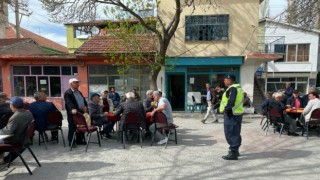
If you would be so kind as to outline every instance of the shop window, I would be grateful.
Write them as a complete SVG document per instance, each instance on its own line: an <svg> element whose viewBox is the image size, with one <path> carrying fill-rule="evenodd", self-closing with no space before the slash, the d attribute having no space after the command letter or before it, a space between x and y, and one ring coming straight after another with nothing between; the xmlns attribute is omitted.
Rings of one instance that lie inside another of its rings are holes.
<svg viewBox="0 0 320 180"><path fill-rule="evenodd" d="M187 88L188 92L201 92L199 93L204 94L206 93L206 89L205 84L208 82L210 82L209 75L210 74L206 74L202 75L189 75L188 78L188 86Z"/></svg>
<svg viewBox="0 0 320 180"><path fill-rule="evenodd" d="M25 90L24 77L22 76L17 76L15 77L14 78L14 87L13 85L14 91L14 95L17 96L25 96Z"/></svg>
<svg viewBox="0 0 320 180"><path fill-rule="evenodd" d="M63 75L72 75L71 68L71 67L62 66L61 68L62 74Z"/></svg>
<svg viewBox="0 0 320 180"><path fill-rule="evenodd" d="M31 66L31 75L42 75L42 67L40 66Z"/></svg>
<svg viewBox="0 0 320 180"><path fill-rule="evenodd" d="M74 76L77 76L78 74L78 68L75 66L72 67L72 72Z"/></svg>
<svg viewBox="0 0 320 180"><path fill-rule="evenodd" d="M44 92L48 95L49 87L48 77L38 77L38 90Z"/></svg>
<svg viewBox="0 0 320 180"><path fill-rule="evenodd" d="M60 75L60 66L45 66L43 67L44 75Z"/></svg>
<svg viewBox="0 0 320 180"><path fill-rule="evenodd" d="M53 97L61 97L61 84L60 77L50 77L50 96Z"/></svg>
<svg viewBox="0 0 320 180"><path fill-rule="evenodd" d="M188 41L205 41L224 40L228 40L228 31L229 15L207 15L205 16L199 15L195 16L186 16L185 19L185 40Z"/></svg>
<svg viewBox="0 0 320 180"><path fill-rule="evenodd" d="M30 73L30 71L29 66L14 66L13 69L13 75L29 75Z"/></svg>
<svg viewBox="0 0 320 180"><path fill-rule="evenodd" d="M27 76L26 79L26 96L29 97L33 97L35 92L37 91L37 84L36 77L34 76Z"/></svg>

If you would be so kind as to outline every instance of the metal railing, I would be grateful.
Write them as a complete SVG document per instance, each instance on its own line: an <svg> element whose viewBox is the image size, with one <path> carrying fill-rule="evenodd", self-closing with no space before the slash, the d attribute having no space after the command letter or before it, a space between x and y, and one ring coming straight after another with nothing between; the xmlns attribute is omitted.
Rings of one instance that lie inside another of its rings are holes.
<svg viewBox="0 0 320 180"><path fill-rule="evenodd" d="M258 52L256 53L269 54L284 54L285 52L285 36L258 36Z"/></svg>

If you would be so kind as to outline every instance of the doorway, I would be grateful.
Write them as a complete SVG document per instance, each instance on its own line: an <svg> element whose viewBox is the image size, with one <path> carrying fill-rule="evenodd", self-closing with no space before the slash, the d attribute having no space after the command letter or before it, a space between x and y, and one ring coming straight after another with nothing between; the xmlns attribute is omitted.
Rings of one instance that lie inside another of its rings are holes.
<svg viewBox="0 0 320 180"><path fill-rule="evenodd" d="M168 75L168 99L171 104L173 111L184 111L185 109L185 75Z"/></svg>

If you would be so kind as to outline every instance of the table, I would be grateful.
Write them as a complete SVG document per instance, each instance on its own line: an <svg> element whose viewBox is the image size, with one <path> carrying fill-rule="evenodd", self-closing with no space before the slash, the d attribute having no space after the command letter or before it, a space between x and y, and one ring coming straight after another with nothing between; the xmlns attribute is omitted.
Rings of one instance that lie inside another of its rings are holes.
<svg viewBox="0 0 320 180"><path fill-rule="evenodd" d="M3 140L13 136L14 135L0 135L0 140Z"/></svg>
<svg viewBox="0 0 320 180"><path fill-rule="evenodd" d="M288 108L284 111L288 114L302 114L302 113L304 109L305 108Z"/></svg>

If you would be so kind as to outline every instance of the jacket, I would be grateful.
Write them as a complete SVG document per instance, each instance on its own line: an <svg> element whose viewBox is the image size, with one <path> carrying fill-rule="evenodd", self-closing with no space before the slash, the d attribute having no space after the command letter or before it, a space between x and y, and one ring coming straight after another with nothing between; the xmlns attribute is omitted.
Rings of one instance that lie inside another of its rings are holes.
<svg viewBox="0 0 320 180"><path fill-rule="evenodd" d="M37 131L41 133L42 132L46 129L47 124L46 120L47 116L48 113L53 112L58 110L52 102L39 101L35 101L37 102L30 103L30 109L29 109L32 114L33 114L35 121L36 126L35 127Z"/></svg>
<svg viewBox="0 0 320 180"><path fill-rule="evenodd" d="M20 109L13 114L9 120L8 124L2 129L0 131L0 135L14 135L4 140L6 142L4 143L21 145L25 142L26 139L27 129L32 120L34 119L32 113L23 109Z"/></svg>
<svg viewBox="0 0 320 180"><path fill-rule="evenodd" d="M146 114L143 106L141 102L137 101L132 98L130 98L116 111L115 116L119 116L121 113L122 115L120 122L120 130L123 130L123 126L125 123L127 114L130 112L134 112L138 113L138 117L141 124L141 126L144 130L145 126L145 118Z"/></svg>
<svg viewBox="0 0 320 180"><path fill-rule="evenodd" d="M72 114L71 111L73 109L77 109L78 112L83 113L84 113L82 109L79 108L78 104L71 88L69 88L64 94L65 107L68 115ZM87 107L88 105L82 93L79 90L79 92L81 95L83 97L85 106Z"/></svg>

